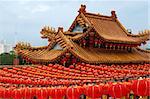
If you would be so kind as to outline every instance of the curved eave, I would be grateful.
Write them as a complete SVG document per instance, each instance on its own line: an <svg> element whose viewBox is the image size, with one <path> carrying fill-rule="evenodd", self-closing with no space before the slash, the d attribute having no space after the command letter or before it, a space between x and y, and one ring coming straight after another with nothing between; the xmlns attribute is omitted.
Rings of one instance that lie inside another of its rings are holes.
<svg viewBox="0 0 150 99"><path fill-rule="evenodd" d="M106 40L104 41L117 43L130 44L135 44L139 45L144 42L150 40L146 37L132 37L132 39L139 39L135 41L127 41L123 40L109 39L107 37L107 40L104 36L103 38Z"/></svg>
<svg viewBox="0 0 150 99"><path fill-rule="evenodd" d="M150 50L146 50L142 49L139 47L135 48L139 51L149 54L149 58L150 56Z"/></svg>
<svg viewBox="0 0 150 99"><path fill-rule="evenodd" d="M38 62L42 62L40 63L45 62L52 62L57 60L60 56L64 54L67 50L49 50L51 51L47 50L35 51L24 50L20 50L19 54L25 59L29 61Z"/></svg>
<svg viewBox="0 0 150 99"><path fill-rule="evenodd" d="M123 51L112 51L112 52L109 50L102 50L91 48L92 49L87 48L87 49L81 47L76 44L74 44L74 49L70 49L70 51L73 55L77 57L82 61L88 63L98 64L99 63L144 63L142 62L150 63L150 54L144 53L146 52L141 52L135 49L133 49L133 52L129 53L131 52Z"/></svg>
<svg viewBox="0 0 150 99"><path fill-rule="evenodd" d="M33 50L45 50L49 47L47 46L44 46L40 47L14 47L15 52L16 51L25 50L35 51Z"/></svg>

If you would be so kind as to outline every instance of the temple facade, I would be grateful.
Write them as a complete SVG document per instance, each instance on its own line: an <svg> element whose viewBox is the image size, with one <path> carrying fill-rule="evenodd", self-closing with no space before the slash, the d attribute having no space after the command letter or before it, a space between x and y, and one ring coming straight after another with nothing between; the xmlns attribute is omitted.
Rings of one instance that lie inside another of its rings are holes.
<svg viewBox="0 0 150 99"><path fill-rule="evenodd" d="M150 51L140 49L139 47L141 44L145 44L150 38L150 31L146 30L141 33L137 35L132 34L122 25L118 19L116 14L115 11L111 11L111 15L109 16L98 14L90 13L86 11L86 7L85 5L81 5L81 6L78 12L79 12L69 29L66 31L63 30L63 27L58 27L58 30L45 26L40 32L42 36L40 36L44 39L48 39L49 44L47 46L39 47L33 47L28 44L18 43L15 48L16 53L19 55L28 62L35 64L42 64L57 63L62 65L67 66L78 63L78 62L82 62L90 64L113 64L146 63L150 63Z"/></svg>

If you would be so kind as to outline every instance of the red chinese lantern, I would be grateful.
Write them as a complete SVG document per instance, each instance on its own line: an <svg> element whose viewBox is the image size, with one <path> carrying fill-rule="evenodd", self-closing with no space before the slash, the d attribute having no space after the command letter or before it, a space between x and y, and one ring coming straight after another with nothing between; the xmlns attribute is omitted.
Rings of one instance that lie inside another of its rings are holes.
<svg viewBox="0 0 150 99"><path fill-rule="evenodd" d="M103 42L100 40L98 40L98 44L101 44Z"/></svg>
<svg viewBox="0 0 150 99"><path fill-rule="evenodd" d="M66 95L67 95L67 99L79 99L80 96L83 92L83 88L82 88L79 86L75 87L71 87L67 88Z"/></svg>
<svg viewBox="0 0 150 99"><path fill-rule="evenodd" d="M148 85L148 87L147 94L145 95L150 96L150 79L147 79Z"/></svg>
<svg viewBox="0 0 150 99"><path fill-rule="evenodd" d="M82 42L85 47L86 44L86 40L84 39L83 38Z"/></svg>
<svg viewBox="0 0 150 99"><path fill-rule="evenodd" d="M0 88L0 98L4 98L5 96L5 89L4 88Z"/></svg>
<svg viewBox="0 0 150 99"><path fill-rule="evenodd" d="M96 45L97 43L98 45L98 41L100 40L96 39L94 40Z"/></svg>
<svg viewBox="0 0 150 99"><path fill-rule="evenodd" d="M27 88L29 87L25 88L23 91L24 96L25 94L24 98L25 96L25 99L31 99L32 97L31 88Z"/></svg>
<svg viewBox="0 0 150 99"><path fill-rule="evenodd" d="M76 63L77 62L76 58L73 58L72 60L72 64Z"/></svg>
<svg viewBox="0 0 150 99"><path fill-rule="evenodd" d="M55 88L51 89L52 94L51 95L52 99L61 99L65 96L66 90L66 88L64 87L60 87L62 88Z"/></svg>
<svg viewBox="0 0 150 99"><path fill-rule="evenodd" d="M11 98L11 90L12 89L8 88L4 90L5 92L3 98Z"/></svg>
<svg viewBox="0 0 150 99"><path fill-rule="evenodd" d="M70 69L74 69L74 66L72 65L69 66Z"/></svg>
<svg viewBox="0 0 150 99"><path fill-rule="evenodd" d="M36 91L36 95L38 99L47 99L48 98L47 91L45 88L37 88Z"/></svg>
<svg viewBox="0 0 150 99"><path fill-rule="evenodd" d="M21 99L22 98L22 94L20 89L14 89L12 93L12 98L15 99Z"/></svg>
<svg viewBox="0 0 150 99"><path fill-rule="evenodd" d="M36 96L37 88L35 87L31 88L30 89L31 97L32 97Z"/></svg>
<svg viewBox="0 0 150 99"><path fill-rule="evenodd" d="M66 57L68 58L72 55L70 53L66 53Z"/></svg>
<svg viewBox="0 0 150 99"><path fill-rule="evenodd" d="M123 82L123 83L127 89L128 94L131 90L131 85L133 85L129 82Z"/></svg>
<svg viewBox="0 0 150 99"><path fill-rule="evenodd" d="M43 93L43 97L45 97L45 99L49 98L48 97L48 93L47 88L44 88L42 89Z"/></svg>
<svg viewBox="0 0 150 99"><path fill-rule="evenodd" d="M97 86L99 85L91 85L93 86L88 86L85 88L85 92L84 92L86 96L87 96L93 99L100 98L102 95L103 94L102 87L101 85Z"/></svg>
<svg viewBox="0 0 150 99"><path fill-rule="evenodd" d="M3 68L4 71L8 71L8 68L4 67L6 68Z"/></svg>
<svg viewBox="0 0 150 99"><path fill-rule="evenodd" d="M149 81L145 79L141 80L134 80L132 85L132 89L135 95L142 96L146 96L150 94L149 91L150 93L150 81Z"/></svg>
<svg viewBox="0 0 150 99"><path fill-rule="evenodd" d="M58 70L63 70L63 68L64 67L60 66L59 65Z"/></svg>
<svg viewBox="0 0 150 99"><path fill-rule="evenodd" d="M85 33L81 36L86 37L87 34Z"/></svg>
<svg viewBox="0 0 150 99"><path fill-rule="evenodd" d="M94 39L91 38L89 42L91 46L92 45L94 44Z"/></svg>
<svg viewBox="0 0 150 99"><path fill-rule="evenodd" d="M51 67L54 65L52 64L47 65L50 67Z"/></svg>
<svg viewBox="0 0 150 99"><path fill-rule="evenodd" d="M120 98L127 95L128 93L126 86L120 83L114 83L116 84L112 84L109 88L108 91L110 96L114 97L115 98Z"/></svg>
<svg viewBox="0 0 150 99"><path fill-rule="evenodd" d="M38 99L42 99L42 93L41 88L37 88L36 91L36 95Z"/></svg>
<svg viewBox="0 0 150 99"><path fill-rule="evenodd" d="M95 33L93 32L88 33L91 34L89 35L93 37Z"/></svg>
<svg viewBox="0 0 150 99"><path fill-rule="evenodd" d="M51 96L52 94L52 90L49 86L47 89L47 96Z"/></svg>

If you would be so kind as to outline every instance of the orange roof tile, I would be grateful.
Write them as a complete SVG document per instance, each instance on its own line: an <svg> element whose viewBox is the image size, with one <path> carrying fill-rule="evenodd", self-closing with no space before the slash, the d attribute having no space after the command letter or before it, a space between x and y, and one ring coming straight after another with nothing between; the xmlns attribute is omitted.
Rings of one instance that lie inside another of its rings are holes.
<svg viewBox="0 0 150 99"><path fill-rule="evenodd" d="M27 58L30 59L34 61L43 62L50 62L54 60L60 56L60 55L64 53L65 50L37 50L33 51L29 50L22 50L18 51L22 53L20 54L25 57L29 57Z"/></svg>
<svg viewBox="0 0 150 99"><path fill-rule="evenodd" d="M126 30L125 30L121 27L121 23L119 23L119 22L116 18L116 22L115 19L114 21L112 17L108 16L104 16L96 14L94 14L86 13L85 16L89 21L92 25L93 27L101 37L111 42L127 43L132 43L130 44L134 43L137 44L141 43L147 39L148 37L149 36L141 37L143 38L137 37L128 36L128 34Z"/></svg>

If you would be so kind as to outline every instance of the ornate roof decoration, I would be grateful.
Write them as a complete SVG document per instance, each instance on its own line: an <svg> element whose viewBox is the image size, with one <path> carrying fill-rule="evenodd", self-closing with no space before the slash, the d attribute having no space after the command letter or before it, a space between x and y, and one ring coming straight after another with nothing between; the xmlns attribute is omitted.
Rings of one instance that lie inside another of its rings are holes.
<svg viewBox="0 0 150 99"><path fill-rule="evenodd" d="M52 41L56 40L55 39L55 37L57 33L55 29L55 28L50 27L48 26L44 26L46 27L42 27L44 28L39 32L43 35L40 37L48 39L49 42Z"/></svg>
<svg viewBox="0 0 150 99"><path fill-rule="evenodd" d="M19 42L17 43L15 48L18 49L27 49L31 48L31 47L30 43L24 42Z"/></svg>
<svg viewBox="0 0 150 99"><path fill-rule="evenodd" d="M86 5L82 5L81 3L81 6L78 12L81 13L86 13Z"/></svg>
<svg viewBox="0 0 150 99"><path fill-rule="evenodd" d="M144 30L142 31L138 31L140 32L136 35L130 34L128 34L128 36L137 37L142 37L146 36L149 40L150 38L150 30Z"/></svg>

